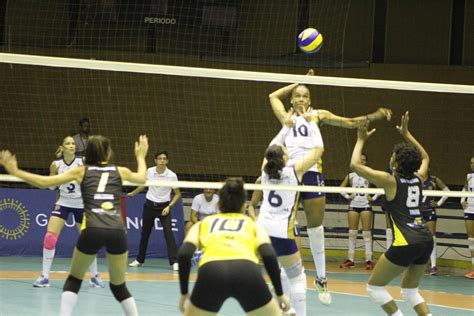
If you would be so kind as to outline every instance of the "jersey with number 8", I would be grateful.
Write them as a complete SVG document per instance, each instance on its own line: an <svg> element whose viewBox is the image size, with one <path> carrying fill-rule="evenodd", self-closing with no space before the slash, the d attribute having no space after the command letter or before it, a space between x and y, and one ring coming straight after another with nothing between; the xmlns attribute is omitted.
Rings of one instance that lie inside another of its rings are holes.
<svg viewBox="0 0 474 316"><path fill-rule="evenodd" d="M397 189L395 198L391 201L385 201L384 208L389 215L392 223L394 236L393 246L403 246L428 242L432 240L432 236L428 229L426 224L421 216L422 207L421 202L422 185L421 180L417 177L410 179L401 178L395 175L397 183Z"/></svg>
<svg viewBox="0 0 474 316"><path fill-rule="evenodd" d="M257 222L260 225L264 228L270 236L280 238L294 238L294 222L295 220L299 197L299 192L278 190L277 191L263 190L263 200ZM298 185L298 180L293 167L286 167L282 170L280 179L269 179L269 176L264 172L261 173L262 184L285 185Z"/></svg>

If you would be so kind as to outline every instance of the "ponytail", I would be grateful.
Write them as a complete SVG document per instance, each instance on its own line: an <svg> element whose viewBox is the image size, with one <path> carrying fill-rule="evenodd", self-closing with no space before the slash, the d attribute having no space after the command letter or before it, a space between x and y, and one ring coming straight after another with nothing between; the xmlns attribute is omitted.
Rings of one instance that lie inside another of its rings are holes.
<svg viewBox="0 0 474 316"><path fill-rule="evenodd" d="M268 175L270 179L280 179L280 174L285 165L283 158L283 152L282 148L278 145L272 145L266 150L265 155L267 162L264 167L264 172Z"/></svg>

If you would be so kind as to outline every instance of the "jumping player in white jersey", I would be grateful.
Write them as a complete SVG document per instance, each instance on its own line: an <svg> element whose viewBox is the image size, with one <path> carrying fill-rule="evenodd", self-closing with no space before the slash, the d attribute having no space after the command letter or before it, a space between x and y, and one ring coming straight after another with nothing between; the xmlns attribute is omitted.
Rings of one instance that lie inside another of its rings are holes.
<svg viewBox="0 0 474 316"><path fill-rule="evenodd" d="M348 200L350 200L348 211L349 246L348 249L348 259L342 263L341 262L340 268L350 268L355 266L354 259L355 250L357 242L358 229L360 220L362 227L362 233L365 246L365 266L366 270L372 270L374 266L372 262L372 211L371 202L374 200L372 196L364 193L351 193L353 194L342 193L341 195ZM344 179L340 186L345 187L350 186L354 188L369 188L369 181L353 172L350 172ZM363 153L361 156L361 163L367 166L367 155Z"/></svg>
<svg viewBox="0 0 474 316"><path fill-rule="evenodd" d="M258 217L257 223L263 227L269 235L279 261L282 266L282 278L289 278L289 289L284 290L285 294L289 296L297 316L306 316L306 278L300 254L294 237L294 223L299 201L299 192L278 190L263 190L263 200ZM286 124L267 149L262 167L261 184L286 185L298 185L307 171L320 159L324 151L322 138L312 117L311 109L301 116L309 122L308 143L311 147L304 156L299 159L291 166L287 166L288 160L288 152L282 142L294 126L291 109L285 120Z"/></svg>
<svg viewBox="0 0 474 316"><path fill-rule="evenodd" d="M34 287L44 288L50 286L49 279L49 275L54 257L56 245L60 234L70 214L73 216L77 227L79 231L81 226L84 210L84 206L79 183L73 181L60 186L57 200L48 223L47 230L44 238L43 255L43 266L41 275L33 284ZM57 159L50 164L50 174L51 176L65 173L67 171L83 165L83 158L75 155L76 146L74 140L71 136L67 136L63 140L56 152ZM97 268L97 259L94 259L89 269L91 276L90 282L91 286L99 288L104 288L104 283L99 276Z"/></svg>
<svg viewBox="0 0 474 316"><path fill-rule="evenodd" d="M290 102L295 111L296 124L285 140L285 145L289 152L289 166L302 157L310 149L305 143L308 138L309 123L298 117L308 109L311 104L310 90L304 85L295 83L279 89L270 94L269 97L273 112L277 118L282 124L286 113L283 101L287 96L291 95ZM327 285L325 262L324 232L323 223L325 208L325 194L320 192L302 193L302 201L307 221L307 230L310 241L310 245L317 272L317 277L315 281L315 285L319 292L318 297L321 302L326 305L331 303L331 297ZM368 121L373 121L383 119L390 120L392 112L388 109L384 108L379 108L376 112L366 115L353 118L348 118L335 115L329 111L320 109L312 111L313 119L318 127L325 124L345 128L356 128L364 124ZM321 160L303 176L302 183L308 185L315 185L324 186L324 179L322 173L322 162ZM307 75L314 75L312 68Z"/></svg>
<svg viewBox="0 0 474 316"><path fill-rule="evenodd" d="M468 245L471 255L472 268L470 272L463 275L467 278L474 279L474 198L471 197L467 198L462 198L461 201L462 208L464 209L464 216L466 229L468 240ZM470 164L471 172L467 174L465 184L463 190L464 191L474 192L474 155L470 160Z"/></svg>

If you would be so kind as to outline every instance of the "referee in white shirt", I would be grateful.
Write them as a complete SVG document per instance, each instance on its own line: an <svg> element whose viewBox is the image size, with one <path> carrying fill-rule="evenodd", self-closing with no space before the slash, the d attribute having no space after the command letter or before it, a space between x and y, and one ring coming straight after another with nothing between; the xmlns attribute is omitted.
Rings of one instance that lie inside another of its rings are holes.
<svg viewBox="0 0 474 316"><path fill-rule="evenodd" d="M151 232L154 226L155 218L159 218L162 226L167 246L169 262L175 272L179 269L177 261L177 248L172 229L172 224L170 210L178 201L182 197L179 188L162 187L150 186L146 195L146 199L143 210L142 222L143 221L139 250L136 260L128 265L136 268L144 264L145 260L148 243ZM147 169L147 180L178 181L177 175L167 167L169 160L169 156L167 151L161 151L156 153L154 159L156 166ZM144 186L140 186L128 194L129 197L132 197L146 188ZM171 190L174 190L174 196L171 201Z"/></svg>

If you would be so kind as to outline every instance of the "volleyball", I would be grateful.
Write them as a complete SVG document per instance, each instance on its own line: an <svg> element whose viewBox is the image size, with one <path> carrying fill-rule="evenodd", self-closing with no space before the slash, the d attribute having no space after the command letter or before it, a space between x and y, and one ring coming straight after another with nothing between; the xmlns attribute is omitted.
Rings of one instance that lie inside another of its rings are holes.
<svg viewBox="0 0 474 316"><path fill-rule="evenodd" d="M311 54L318 52L321 49L323 41L323 37L321 33L317 30L313 28L307 28L299 34L298 39L298 45L299 47L304 53Z"/></svg>

